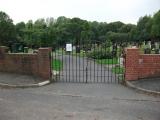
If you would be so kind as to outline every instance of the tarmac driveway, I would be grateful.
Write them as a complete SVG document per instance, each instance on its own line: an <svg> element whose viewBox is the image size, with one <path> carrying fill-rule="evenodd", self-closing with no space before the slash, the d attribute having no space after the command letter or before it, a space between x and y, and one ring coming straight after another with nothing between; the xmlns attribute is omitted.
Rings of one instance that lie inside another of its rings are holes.
<svg viewBox="0 0 160 120"><path fill-rule="evenodd" d="M118 83L118 77L114 74L111 72L111 68L109 68L114 66L112 65L107 65L105 66L101 64L97 64L96 61L87 59L86 57L82 57L69 55L62 55L60 54L53 58L58 59L60 59L63 63L63 70L61 70L58 81L63 82L68 82L85 83Z"/></svg>
<svg viewBox="0 0 160 120"><path fill-rule="evenodd" d="M19 89L0 89L0 120L160 120L160 98L146 95L138 93L132 90L121 85L115 84L92 84L58 83L54 83L56 84L51 84L47 86L37 88Z"/></svg>

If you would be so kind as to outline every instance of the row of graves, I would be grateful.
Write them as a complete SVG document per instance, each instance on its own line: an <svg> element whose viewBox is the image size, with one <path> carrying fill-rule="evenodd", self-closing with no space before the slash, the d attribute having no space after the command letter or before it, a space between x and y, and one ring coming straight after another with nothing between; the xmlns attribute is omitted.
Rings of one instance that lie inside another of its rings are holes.
<svg viewBox="0 0 160 120"><path fill-rule="evenodd" d="M144 49L144 54L160 54L160 41L154 41L156 42L152 41L146 41L143 43Z"/></svg>

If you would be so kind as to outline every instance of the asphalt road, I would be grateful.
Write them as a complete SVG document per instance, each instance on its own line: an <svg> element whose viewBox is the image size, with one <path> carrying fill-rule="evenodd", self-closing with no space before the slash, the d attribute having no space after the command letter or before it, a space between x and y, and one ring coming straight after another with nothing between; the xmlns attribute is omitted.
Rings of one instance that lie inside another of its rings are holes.
<svg viewBox="0 0 160 120"><path fill-rule="evenodd" d="M0 120L160 120L160 98L146 95L138 93L130 89L118 84L87 84L65 83L55 83L50 85L38 88L18 89L0 89Z"/></svg>
<svg viewBox="0 0 160 120"><path fill-rule="evenodd" d="M57 54L56 59L60 59L63 63L63 70L61 70L59 77L56 78L60 78L56 81L65 82L70 82L87 83L118 83L118 77L114 74L111 71L111 67L113 67L112 65L108 66L105 66L101 64L97 64L96 61L87 59L86 57L82 57L69 55L58 55Z"/></svg>
<svg viewBox="0 0 160 120"><path fill-rule="evenodd" d="M90 84L90 81L88 84L74 83L63 83L57 82L49 85L37 88L17 89L4 89L0 88L0 120L160 120L160 97L156 97L143 94L136 92L133 90L119 84ZM64 70L68 72L67 68L68 66L67 61L69 60L69 56L66 55L64 59L66 66L64 66ZM73 71L75 72L75 57L72 57L73 61L72 62ZM79 59L81 64L79 68L82 69L83 62L86 63L85 59ZM91 68L95 66L91 62ZM91 78L87 80L95 80L91 76ZM97 64L95 69L99 69ZM99 82L102 78L97 78ZM93 76L94 71L91 69ZM112 73L106 74L107 76ZM69 80L75 80L74 78Z"/></svg>

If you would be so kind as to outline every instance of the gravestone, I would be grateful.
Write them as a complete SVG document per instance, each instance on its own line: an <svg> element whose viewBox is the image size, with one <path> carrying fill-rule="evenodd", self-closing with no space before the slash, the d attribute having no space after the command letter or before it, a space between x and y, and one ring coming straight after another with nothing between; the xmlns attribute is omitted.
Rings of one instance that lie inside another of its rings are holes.
<svg viewBox="0 0 160 120"><path fill-rule="evenodd" d="M149 41L145 43L144 52L144 54L151 54L151 41Z"/></svg>
<svg viewBox="0 0 160 120"><path fill-rule="evenodd" d="M159 54L160 52L160 47L158 42L155 42L155 54Z"/></svg>
<svg viewBox="0 0 160 120"><path fill-rule="evenodd" d="M80 47L78 46L76 46L76 53L80 53Z"/></svg>

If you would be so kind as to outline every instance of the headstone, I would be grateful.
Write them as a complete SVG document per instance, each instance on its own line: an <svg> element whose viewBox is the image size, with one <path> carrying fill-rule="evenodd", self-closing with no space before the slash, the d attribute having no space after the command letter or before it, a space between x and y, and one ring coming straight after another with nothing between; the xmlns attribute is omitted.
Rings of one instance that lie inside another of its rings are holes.
<svg viewBox="0 0 160 120"><path fill-rule="evenodd" d="M78 45L76 48L76 53L80 53L80 47Z"/></svg>
<svg viewBox="0 0 160 120"><path fill-rule="evenodd" d="M123 66L123 62L124 58L120 57L119 62L120 66Z"/></svg>
<svg viewBox="0 0 160 120"><path fill-rule="evenodd" d="M132 48L137 48L137 46L132 46Z"/></svg>
<svg viewBox="0 0 160 120"><path fill-rule="evenodd" d="M72 49L75 50L76 50L76 47L74 45Z"/></svg>
<svg viewBox="0 0 160 120"><path fill-rule="evenodd" d="M159 45L158 42L155 42L155 49L159 49Z"/></svg>
<svg viewBox="0 0 160 120"><path fill-rule="evenodd" d="M148 47L151 48L151 41L148 41Z"/></svg>
<svg viewBox="0 0 160 120"><path fill-rule="evenodd" d="M159 54L160 52L160 47L158 42L156 42L155 45L155 54Z"/></svg>
<svg viewBox="0 0 160 120"><path fill-rule="evenodd" d="M24 50L24 49L23 45L20 44L16 47L18 47L18 52L23 52Z"/></svg>
<svg viewBox="0 0 160 120"><path fill-rule="evenodd" d="M28 53L28 47L24 47L24 53Z"/></svg>

